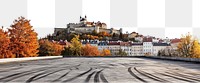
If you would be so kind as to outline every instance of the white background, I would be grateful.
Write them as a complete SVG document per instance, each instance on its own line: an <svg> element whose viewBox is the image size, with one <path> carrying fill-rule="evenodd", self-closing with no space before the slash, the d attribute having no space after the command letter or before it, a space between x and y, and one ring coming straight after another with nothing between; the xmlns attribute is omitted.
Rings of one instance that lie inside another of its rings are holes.
<svg viewBox="0 0 200 83"><path fill-rule="evenodd" d="M171 2L167 4L166 5L166 0L133 0L137 2L137 10L131 10L131 5L130 8L125 8L128 12L120 12L120 9L118 15L122 15L119 17L125 17L129 11L132 13L136 13L137 17L134 20L137 19L137 22L133 21L133 19L133 18L127 19L129 18L125 18L128 20L120 20L121 23L117 26L110 24L111 19L111 12L109 11L114 10L110 8L111 1L109 0L76 0L77 2L78 3L82 3L82 5L78 4L74 3L70 3L70 1L67 1L65 6L62 7L58 9L56 9L55 4L55 3L60 0L26 0L27 4L21 3L22 1L25 2L25 0L22 0L18 1L19 6L20 5L24 5L22 7L27 7L27 8L13 12L8 12L6 11L11 11L13 9L23 9L20 7L15 5L9 5L9 3L2 3L6 1L7 0L1 0L0 3L0 9L6 14L0 14L1 19L0 20L0 26L10 27L8 26L13 23L12 22L11 20L17 19L16 15L21 15L26 17L31 20L31 24L35 27L34 28L38 33L40 38L41 37L45 37L47 33L48 34L53 33L55 27L62 27L65 28L67 23L71 20L67 20L58 26L56 26L55 22L56 18L56 10L62 11L65 12L66 16L63 16L63 18L66 18L68 12L77 11L81 11L81 13L79 14L74 14L73 18L69 18L72 19L79 19L79 15L83 16L87 15L88 19L88 21L99 21L107 23L108 27L113 27L119 29L119 28L123 28L123 32L129 31L128 32L130 33L134 31L138 31L142 34L148 35L148 30L150 35L163 38L167 37L172 38L178 38L182 35L180 34L185 34L189 32L195 36L199 38L200 38L199 34L197 33L199 29L199 33L200 31L200 0L184 0L184 2L188 2L192 1L192 22L192 26L181 27L177 27L169 26L171 27L166 27L166 7L169 7L170 5L174 1L179 4L171 8L181 9L181 12L188 12L181 8L176 8L180 6L178 5L189 4L189 5L186 6L190 6L191 5L188 3L182 3L183 0L171 0L172 2ZM133 26L120 27L122 26L128 22L130 23L132 20L135 25ZM129 0L123 0L124 2L126 4L119 4L119 6L115 8L115 10L119 10L117 9L122 8L127 4L125 2ZM75 9L79 9L74 7L81 7L82 10L72 10ZM27 13L21 12L16 12L19 11L24 11ZM157 29L159 30L150 30L148 29ZM181 19L176 22L181 22ZM6 7L9 10L5 10ZM171 15L174 12L170 12ZM74 23L74 20L70 21ZM72 6L68 5L70 4L74 6ZM113 1L112 1L113 4L115 2ZM133 16L130 15L130 17L133 17ZM186 15L188 14L184 14L182 15ZM147 31L143 31L143 29L145 30ZM176 13L179 12L178 10ZM169 19L172 20L173 22L173 19ZM10 6L5 6L8 5Z"/></svg>

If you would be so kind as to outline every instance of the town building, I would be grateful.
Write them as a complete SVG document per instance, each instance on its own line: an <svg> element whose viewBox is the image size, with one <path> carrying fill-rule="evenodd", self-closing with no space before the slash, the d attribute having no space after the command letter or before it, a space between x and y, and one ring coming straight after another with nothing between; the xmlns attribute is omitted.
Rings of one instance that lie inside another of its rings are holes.
<svg viewBox="0 0 200 83"><path fill-rule="evenodd" d="M133 56L139 56L143 55L143 43L139 43L135 42L136 43L132 43L132 47L131 51Z"/></svg>
<svg viewBox="0 0 200 83"><path fill-rule="evenodd" d="M121 48L120 42L115 41L113 42L114 41L108 43L108 48L113 56L116 56L119 52L119 51Z"/></svg>
<svg viewBox="0 0 200 83"><path fill-rule="evenodd" d="M171 49L176 50L177 50L178 43L181 42L181 39L174 38L176 39L171 39L170 41L171 45Z"/></svg>
<svg viewBox="0 0 200 83"><path fill-rule="evenodd" d="M151 37L147 37L143 38L143 54L146 55L152 55L153 51L152 53L153 46L153 43L152 42L153 38Z"/></svg>
<svg viewBox="0 0 200 83"><path fill-rule="evenodd" d="M98 50L109 49L108 44L108 42L106 41L100 41L98 44Z"/></svg>
<svg viewBox="0 0 200 83"><path fill-rule="evenodd" d="M159 51L162 50L167 49L165 48L170 48L170 44L166 43L153 43L153 51L152 49L153 53L152 56L157 56Z"/></svg>
<svg viewBox="0 0 200 83"><path fill-rule="evenodd" d="M127 53L127 56L132 56L132 44L129 42L121 42L120 45L120 49L123 49L121 50Z"/></svg>
<svg viewBox="0 0 200 83"><path fill-rule="evenodd" d="M82 45L85 46L87 44L91 44L89 45L94 46L98 47L98 40L81 40Z"/></svg>
<svg viewBox="0 0 200 83"><path fill-rule="evenodd" d="M166 49L170 50L170 52L177 50L177 46L180 41L180 39L175 39L171 40L171 43L159 42L161 41L157 42L153 42L153 38L151 37L144 37L143 40L143 42L131 42L115 41L107 41L91 40L81 40L81 41L83 45L87 44L91 44L93 46L97 46L98 48L98 50L108 49L110 50L112 55L116 57L120 50L121 50L127 53L127 56L142 56L146 55L153 56L157 56L159 52L159 51L164 50L168 51Z"/></svg>

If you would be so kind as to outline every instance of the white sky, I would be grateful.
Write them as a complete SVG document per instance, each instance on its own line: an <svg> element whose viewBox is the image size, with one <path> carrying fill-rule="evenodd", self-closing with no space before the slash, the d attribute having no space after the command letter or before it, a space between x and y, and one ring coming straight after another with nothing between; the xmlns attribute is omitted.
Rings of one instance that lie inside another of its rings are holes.
<svg viewBox="0 0 200 83"><path fill-rule="evenodd" d="M128 32L130 33L134 31L138 32L138 28L160 28L165 29L165 36L171 38L178 38L182 35L180 34L185 34L188 32L192 33L193 32L193 28L197 28L195 31L198 30L200 31L200 21L200 0L194 0L192 1L193 5L192 10L193 10L192 15L193 16L192 23L193 27L171 27L165 27L165 0L137 0L137 27L114 27L115 28L120 29L118 28L123 28L123 32L129 31ZM45 37L47 33L48 34L54 33L53 32L55 27L55 0L27 0L28 4L27 5L27 18L31 20L31 24L33 25L35 29L38 33L39 37ZM88 19L88 21L98 21L105 22L108 26L109 28L112 27L110 23L110 0L82 0L82 16L83 16L87 15ZM73 11L77 11L75 10L62 10L65 11L69 11L67 12ZM159 37L159 34L154 36ZM122 6L124 5L120 5L118 6ZM79 18L79 16L76 17ZM68 23L64 24L65 25ZM67 26L62 26L65 27ZM194 34L197 35L199 34Z"/></svg>

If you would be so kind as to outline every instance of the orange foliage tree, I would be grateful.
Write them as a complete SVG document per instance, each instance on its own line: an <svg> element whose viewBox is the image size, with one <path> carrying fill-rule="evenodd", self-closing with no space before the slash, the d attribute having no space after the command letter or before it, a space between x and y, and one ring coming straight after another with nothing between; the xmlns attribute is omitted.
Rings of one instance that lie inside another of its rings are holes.
<svg viewBox="0 0 200 83"><path fill-rule="evenodd" d="M42 56L56 56L60 55L63 50L63 45L62 47L59 43L55 42L50 42L49 40L41 39L43 40L39 40L40 47L39 50L39 55Z"/></svg>
<svg viewBox="0 0 200 83"><path fill-rule="evenodd" d="M13 58L14 57L10 50L9 51L10 46L9 48L10 40L8 36L8 33L3 30L3 26L1 30L0 28L0 46L1 44L0 49L0 58Z"/></svg>
<svg viewBox="0 0 200 83"><path fill-rule="evenodd" d="M11 44L10 47L11 45L11 50L13 54L17 57L34 57L39 55L36 53L40 52L38 51L39 45L37 39L37 33L33 30L31 25L30 24L30 20L28 20L23 17L19 17L18 19L13 22L13 24L9 30L8 28L10 39Z"/></svg>
<svg viewBox="0 0 200 83"><path fill-rule="evenodd" d="M101 33L100 31L99 36L105 37L109 37L112 36L108 33L104 31L102 32Z"/></svg>
<svg viewBox="0 0 200 83"><path fill-rule="evenodd" d="M111 54L110 50L106 49L103 49L101 52L101 56L107 56L111 55Z"/></svg>
<svg viewBox="0 0 200 83"><path fill-rule="evenodd" d="M98 39L98 36L88 35L87 34L87 38L92 40L97 39Z"/></svg>
<svg viewBox="0 0 200 83"><path fill-rule="evenodd" d="M91 44L86 44L86 45L82 47L82 55L85 56L99 56L100 54L100 53L97 47L93 46L89 45Z"/></svg>

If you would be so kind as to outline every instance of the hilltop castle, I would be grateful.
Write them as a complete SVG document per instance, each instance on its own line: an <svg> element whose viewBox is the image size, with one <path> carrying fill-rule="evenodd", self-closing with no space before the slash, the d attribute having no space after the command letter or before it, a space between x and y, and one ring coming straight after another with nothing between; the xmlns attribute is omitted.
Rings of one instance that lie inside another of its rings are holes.
<svg viewBox="0 0 200 83"><path fill-rule="evenodd" d="M55 28L54 33L54 35L58 34L58 33L63 31L67 33L75 33L79 34L88 33L92 33L94 31L98 32L96 33L102 32L106 32L110 34L114 34L112 33L118 34L122 33L122 28L118 29L120 30L113 29L115 28L107 29L107 27L106 23L103 23L99 21L97 22L88 22L87 20L87 16L83 17L80 16L80 22L78 23L71 23L67 24L67 27L65 28Z"/></svg>

